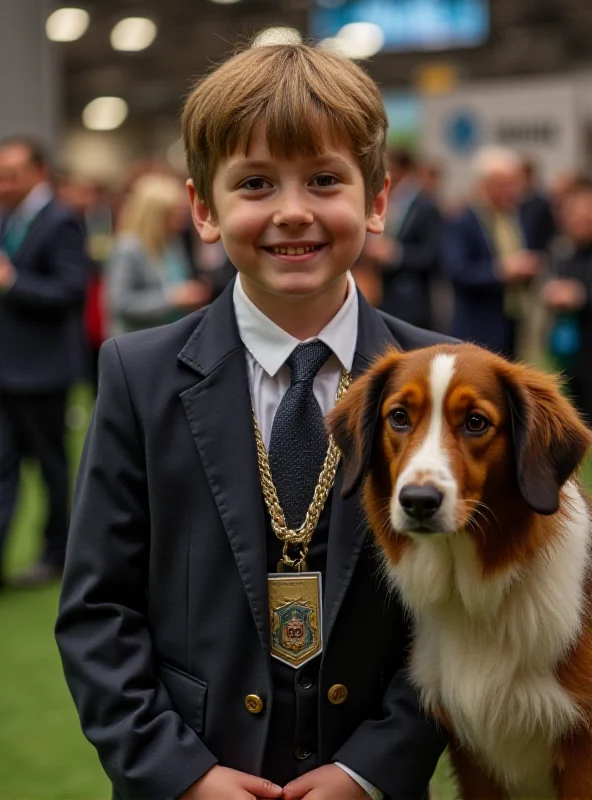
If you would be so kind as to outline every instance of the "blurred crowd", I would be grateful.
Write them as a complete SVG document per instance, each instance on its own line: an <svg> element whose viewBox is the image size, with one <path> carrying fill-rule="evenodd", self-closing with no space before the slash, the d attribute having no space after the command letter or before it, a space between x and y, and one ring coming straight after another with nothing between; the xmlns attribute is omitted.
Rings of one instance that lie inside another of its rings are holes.
<svg viewBox="0 0 592 800"><path fill-rule="evenodd" d="M68 484L64 420L68 391L75 382L88 381L96 385L98 352L103 341L112 335L170 322L214 300L235 274L221 244L205 245L197 238L191 220L183 177L161 162L136 163L116 186L53 170L40 144L22 137L0 144L0 555L14 509L22 456L32 455L38 460L48 490L49 512L42 558L17 580L31 586L57 577L63 566L67 527ZM588 367L592 353L592 184L585 176L563 175L550 187L540 184L535 163L510 150L495 148L481 151L475 159L474 182L452 205L442 199L442 169L404 149L390 152L391 187L385 235L369 236L353 273L359 288L372 304L410 323L473 341L512 358L548 363L564 372L569 393L585 415L592 420L592 371Z"/></svg>
<svg viewBox="0 0 592 800"><path fill-rule="evenodd" d="M415 325L438 330L481 345L510 358L551 366L564 372L567 390L584 415L592 421L592 371L589 366L592 355L592 182L584 175L560 175L551 187L541 184L534 161L506 148L487 148L478 153L474 161L474 178L464 197L457 197L452 204L441 199L441 173L436 164L423 163L405 150L390 153L391 192L385 236L370 236L355 270L358 285L376 306Z"/></svg>

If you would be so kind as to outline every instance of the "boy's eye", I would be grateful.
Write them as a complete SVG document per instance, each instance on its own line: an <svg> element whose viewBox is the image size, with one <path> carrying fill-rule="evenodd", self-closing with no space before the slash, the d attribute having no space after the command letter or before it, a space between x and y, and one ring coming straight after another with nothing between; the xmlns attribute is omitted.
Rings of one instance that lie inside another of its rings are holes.
<svg viewBox="0 0 592 800"><path fill-rule="evenodd" d="M262 178L258 177L253 177L244 181L240 186L241 189L246 189L250 191L259 191L268 187L270 182Z"/></svg>
<svg viewBox="0 0 592 800"><path fill-rule="evenodd" d="M329 174L320 175L313 178L311 182L317 186L322 188L334 186L340 181L334 176Z"/></svg>

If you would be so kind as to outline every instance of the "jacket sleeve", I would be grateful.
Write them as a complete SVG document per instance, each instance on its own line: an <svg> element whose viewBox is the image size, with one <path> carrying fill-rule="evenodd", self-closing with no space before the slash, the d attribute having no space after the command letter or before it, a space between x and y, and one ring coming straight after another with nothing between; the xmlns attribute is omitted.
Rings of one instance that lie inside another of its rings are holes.
<svg viewBox="0 0 592 800"><path fill-rule="evenodd" d="M177 797L217 763L215 757L177 714L165 688L155 671L146 600L150 521L144 455L140 425L135 416L116 342L112 339L103 346L100 357L100 384L96 407L84 447L76 491L56 633L67 682L77 707L84 733L97 749L102 765L121 796L127 800L163 800Z"/></svg>
<svg viewBox="0 0 592 800"><path fill-rule="evenodd" d="M81 308L85 300L86 287L90 272L90 262L86 254L84 233L81 226L74 217L69 217L56 227L47 246L48 250L47 255L48 271L44 273L27 270L19 271L15 281L5 296L5 302L19 307L46 312L61 312L71 309Z"/></svg>
<svg viewBox="0 0 592 800"><path fill-rule="evenodd" d="M109 310L112 316L134 327L152 326L168 322L172 307L163 286L148 285L145 274L154 269L144 252L138 247L126 242L115 248L107 267L107 287Z"/></svg>
<svg viewBox="0 0 592 800"><path fill-rule="evenodd" d="M470 230L466 219L451 220L445 225L443 256L444 273L456 287L460 288L466 293L502 292L504 284L494 272L494 258L482 248L478 248L479 244Z"/></svg>
<svg viewBox="0 0 592 800"><path fill-rule="evenodd" d="M393 677L383 700L383 718L379 720L368 720L363 723L333 757L332 761L341 762L380 790L391 800L421 800L427 793L431 777L448 742L448 735L436 722L428 718L420 707L417 695L408 678L407 669L400 669Z"/></svg>

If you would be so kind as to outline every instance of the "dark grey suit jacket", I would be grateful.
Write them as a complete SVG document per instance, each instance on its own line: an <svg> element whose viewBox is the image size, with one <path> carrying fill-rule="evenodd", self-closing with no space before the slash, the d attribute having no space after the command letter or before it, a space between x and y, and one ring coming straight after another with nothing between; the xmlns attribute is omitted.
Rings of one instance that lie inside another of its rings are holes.
<svg viewBox="0 0 592 800"><path fill-rule="evenodd" d="M70 211L52 200L36 217L22 245L12 259L17 271L17 280L7 293L0 293L0 390L22 393L37 393L64 389L81 376L84 354L82 312L90 264L85 252L85 238L82 226Z"/></svg>
<svg viewBox="0 0 592 800"><path fill-rule="evenodd" d="M66 677L78 708L84 733L95 745L118 799L156 800L176 797L216 763L261 775L272 701L269 619L267 607L265 518L257 465L245 356L234 316L231 285L213 305L169 326L130 334L104 344L97 405L84 450L75 499L57 631ZM339 470L332 504L324 606L325 647L319 672L319 764L340 760L393 798L422 798L444 745L444 736L422 714L403 670L409 638L407 616L380 579L379 564L356 497L340 500L341 474ZM435 343L438 337L376 312L360 297L359 335L353 371L359 375L388 344L407 349ZM349 688L348 700L338 707L328 703L327 690L337 682ZM247 694L258 694L266 705L259 715L248 714L244 701Z"/></svg>

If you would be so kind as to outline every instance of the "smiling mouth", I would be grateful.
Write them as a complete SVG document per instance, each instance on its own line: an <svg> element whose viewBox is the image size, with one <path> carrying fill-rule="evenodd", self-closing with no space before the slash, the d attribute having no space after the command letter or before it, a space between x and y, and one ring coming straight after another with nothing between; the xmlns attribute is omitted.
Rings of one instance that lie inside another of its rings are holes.
<svg viewBox="0 0 592 800"><path fill-rule="evenodd" d="M295 246L264 246L262 249L274 255L293 256L300 256L305 255L319 251L327 245L323 244L319 244L317 245Z"/></svg>

